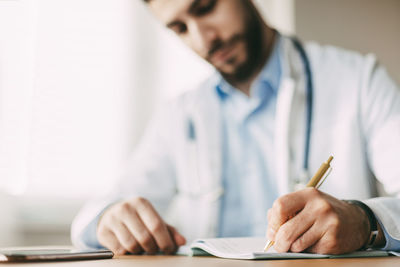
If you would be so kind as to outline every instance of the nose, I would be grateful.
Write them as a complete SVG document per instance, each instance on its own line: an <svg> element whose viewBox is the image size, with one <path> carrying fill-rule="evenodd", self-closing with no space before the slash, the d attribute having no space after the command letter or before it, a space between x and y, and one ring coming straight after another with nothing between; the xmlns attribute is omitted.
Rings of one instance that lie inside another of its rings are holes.
<svg viewBox="0 0 400 267"><path fill-rule="evenodd" d="M187 25L190 36L190 44L193 49L198 52L201 56L206 57L208 52L211 48L214 41L218 38L218 34L216 29L211 25L210 25L205 22L193 20Z"/></svg>

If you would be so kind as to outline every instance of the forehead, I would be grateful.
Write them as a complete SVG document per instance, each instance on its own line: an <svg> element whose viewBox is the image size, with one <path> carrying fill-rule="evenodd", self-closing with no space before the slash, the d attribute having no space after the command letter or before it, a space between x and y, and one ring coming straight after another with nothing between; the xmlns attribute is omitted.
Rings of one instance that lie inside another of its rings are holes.
<svg viewBox="0 0 400 267"><path fill-rule="evenodd" d="M170 22L170 21L175 19L175 18L185 14L189 9L189 8L194 2L198 2L200 0L150 0L149 5L150 9L155 16L160 20L165 23Z"/></svg>

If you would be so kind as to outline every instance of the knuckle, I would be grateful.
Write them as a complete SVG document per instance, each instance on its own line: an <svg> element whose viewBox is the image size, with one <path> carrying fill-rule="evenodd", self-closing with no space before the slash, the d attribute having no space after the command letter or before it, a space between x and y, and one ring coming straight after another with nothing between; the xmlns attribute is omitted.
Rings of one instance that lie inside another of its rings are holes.
<svg viewBox="0 0 400 267"><path fill-rule="evenodd" d="M304 189L308 191L307 194L308 195L315 197L319 197L321 194L321 192L317 189L314 187L311 187Z"/></svg>
<svg viewBox="0 0 400 267"><path fill-rule="evenodd" d="M149 228L151 229L149 229L154 235L154 233L156 234L162 232L164 228L164 223L160 220L156 220Z"/></svg>
<svg viewBox="0 0 400 267"><path fill-rule="evenodd" d="M148 205L148 201L145 198L141 197L136 197L135 199L134 197L133 203L135 203L135 206L144 206Z"/></svg>
<svg viewBox="0 0 400 267"><path fill-rule="evenodd" d="M118 206L118 213L123 214L130 212L131 208L131 207L129 202L123 202L119 205Z"/></svg>
<svg viewBox="0 0 400 267"><path fill-rule="evenodd" d="M335 253L339 248L339 244L336 238L332 235L328 235L325 240L323 244L323 246L321 246L321 249L324 254L331 253Z"/></svg>
<svg viewBox="0 0 400 267"><path fill-rule="evenodd" d="M292 244L291 249L292 252L301 252L305 250L306 249L304 239L300 237L299 239L298 239Z"/></svg>
<svg viewBox="0 0 400 267"><path fill-rule="evenodd" d="M288 228L283 228L281 227L278 232L276 238L275 237L278 246L281 251L287 251L290 247L292 242L291 240L291 236L290 232Z"/></svg>
<svg viewBox="0 0 400 267"><path fill-rule="evenodd" d="M286 244L286 242L290 242L291 233L290 229L289 229L286 227L281 227L278 232L277 240L278 239L284 241Z"/></svg>
<svg viewBox="0 0 400 267"><path fill-rule="evenodd" d="M97 229L97 235L99 239L108 234L108 230L106 229L109 229L102 224L99 224L98 228Z"/></svg>
<svg viewBox="0 0 400 267"><path fill-rule="evenodd" d="M280 197L282 198L279 198L274 202L273 207L277 214L280 216L284 215L285 206L285 202L284 197Z"/></svg>
<svg viewBox="0 0 400 267"><path fill-rule="evenodd" d="M116 208L111 208L113 209L106 210L100 218L99 221L98 225L99 227L103 226L110 225L115 218L115 214L114 209Z"/></svg>
<svg viewBox="0 0 400 267"><path fill-rule="evenodd" d="M152 237L148 234L143 234L139 239L140 244L145 248L150 248L152 245Z"/></svg>
<svg viewBox="0 0 400 267"><path fill-rule="evenodd" d="M332 212L333 210L333 209L332 205L328 202L324 200L319 200L321 201L318 201L317 205L317 209L318 213L325 215Z"/></svg>
<svg viewBox="0 0 400 267"><path fill-rule="evenodd" d="M107 218L106 222L105 222L109 227L113 227L111 226L115 225L115 223L119 221L121 216L120 215L115 213L111 213Z"/></svg>
<svg viewBox="0 0 400 267"><path fill-rule="evenodd" d="M329 228L333 230L336 230L340 228L341 222L339 216L337 214L333 214L335 215L332 215L330 219Z"/></svg>
<svg viewBox="0 0 400 267"><path fill-rule="evenodd" d="M98 226L96 230L96 233L99 239L102 238L104 238L110 236L112 233L112 231L107 223L103 222L100 221Z"/></svg>

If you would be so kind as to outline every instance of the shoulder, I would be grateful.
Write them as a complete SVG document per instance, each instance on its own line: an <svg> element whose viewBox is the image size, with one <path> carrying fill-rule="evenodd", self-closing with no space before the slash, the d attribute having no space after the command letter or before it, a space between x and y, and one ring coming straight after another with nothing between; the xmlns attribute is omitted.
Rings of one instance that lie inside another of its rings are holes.
<svg viewBox="0 0 400 267"><path fill-rule="evenodd" d="M200 111L200 113L206 109L211 108L217 99L217 93L215 89L217 82L216 78L216 74L214 73L202 81L195 85L187 88L187 90L175 97L158 105L152 117L153 121L156 121L160 123L169 124L178 123L184 119L190 113L196 112Z"/></svg>
<svg viewBox="0 0 400 267"><path fill-rule="evenodd" d="M322 45L315 42L306 42L305 48L312 64L316 69L333 69L340 70L344 73L353 72L351 73L365 71L366 69L371 68L376 64L376 58L374 54L368 54L364 55L358 52L334 46L330 45Z"/></svg>
<svg viewBox="0 0 400 267"><path fill-rule="evenodd" d="M378 63L375 55L371 53L365 55L358 52L330 45L321 45L315 42L306 42L305 48L310 61L312 72L317 74L314 76L315 82L324 84L329 83L335 84L337 86L344 85L346 88L353 87L361 89L366 87L374 75L374 72L378 65Z"/></svg>
<svg viewBox="0 0 400 267"><path fill-rule="evenodd" d="M351 75L353 78L358 77L362 79L366 77L364 76L372 73L371 72L378 62L375 55L371 53L363 55L359 52L330 45L322 45L315 42L306 42L305 47L313 69L317 70L326 74L332 73L334 70L335 75L346 76Z"/></svg>
<svg viewBox="0 0 400 267"><path fill-rule="evenodd" d="M214 73L199 83L193 86L187 90L176 97L170 100L166 103L166 107L167 106L174 109L180 109L178 110L187 109L196 106L200 104L206 103L213 99L216 99L217 95L216 89L217 81L217 75L218 74Z"/></svg>

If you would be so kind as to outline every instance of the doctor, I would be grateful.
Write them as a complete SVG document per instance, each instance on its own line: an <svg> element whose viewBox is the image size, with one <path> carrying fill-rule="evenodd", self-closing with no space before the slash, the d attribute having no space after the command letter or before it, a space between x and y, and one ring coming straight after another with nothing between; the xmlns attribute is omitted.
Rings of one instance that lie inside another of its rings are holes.
<svg viewBox="0 0 400 267"><path fill-rule="evenodd" d="M72 226L72 238L75 245L81 247L106 247L118 254L162 251L173 254L177 247L198 237L265 236L275 241L275 250L282 252L287 251L338 254L369 247L400 251L400 90L372 55L365 56L333 47L309 43L303 45L295 39L280 35L265 23L251 0L146 0L152 13L198 55L215 67L216 73L197 88L181 96L159 112L152 121L129 163L128 169L109 198L89 202L79 213ZM299 189L327 158L330 154L334 155L333 171L320 190L314 189ZM378 180L392 197L379 197L376 185Z"/></svg>

